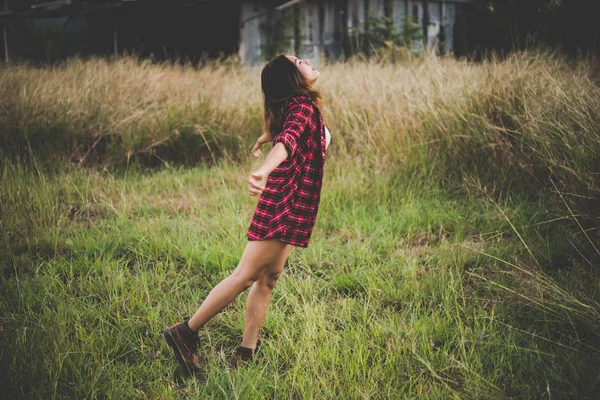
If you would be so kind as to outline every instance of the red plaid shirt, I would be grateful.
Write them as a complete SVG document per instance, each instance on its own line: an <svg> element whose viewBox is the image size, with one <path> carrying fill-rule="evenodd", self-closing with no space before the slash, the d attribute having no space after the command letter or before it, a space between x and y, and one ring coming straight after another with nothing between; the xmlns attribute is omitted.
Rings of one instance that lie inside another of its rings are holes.
<svg viewBox="0 0 600 400"><path fill-rule="evenodd" d="M326 141L323 117L307 96L296 96L288 101L288 109L281 132L273 138L273 146L279 142L283 142L288 152L288 158L269 174L265 187L259 198L247 235L248 240L262 240L274 238L299 247L308 247L309 242L318 211L326 153Z"/></svg>

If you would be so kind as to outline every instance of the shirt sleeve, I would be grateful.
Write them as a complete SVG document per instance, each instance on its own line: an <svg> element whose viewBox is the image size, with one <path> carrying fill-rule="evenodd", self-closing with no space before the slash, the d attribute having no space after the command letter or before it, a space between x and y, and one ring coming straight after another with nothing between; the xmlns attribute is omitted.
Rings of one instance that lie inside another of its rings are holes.
<svg viewBox="0 0 600 400"><path fill-rule="evenodd" d="M311 105L304 103L293 103L288 110L285 118L281 132L273 138L273 147L280 141L284 144L288 152L288 158L291 158L296 152L299 139L312 115L313 110Z"/></svg>

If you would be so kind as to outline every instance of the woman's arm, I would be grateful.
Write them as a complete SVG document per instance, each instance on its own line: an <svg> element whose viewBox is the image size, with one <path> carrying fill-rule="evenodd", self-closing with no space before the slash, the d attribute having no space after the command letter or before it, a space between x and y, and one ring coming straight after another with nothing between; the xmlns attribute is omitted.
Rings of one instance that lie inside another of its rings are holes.
<svg viewBox="0 0 600 400"><path fill-rule="evenodd" d="M251 195L259 195L264 189L264 185L269 174L288 157L288 151L283 143L279 142L274 146L261 166L248 177L249 189Z"/></svg>
<svg viewBox="0 0 600 400"><path fill-rule="evenodd" d="M256 172L261 172L268 176L274 169L281 164L284 160L288 158L288 151L283 143L277 143L272 149L263 163Z"/></svg>
<svg viewBox="0 0 600 400"><path fill-rule="evenodd" d="M271 136L268 132L264 132L256 141L252 149L251 148L251 153L256 157L260 157L262 153L260 147L261 149L262 145L271 141L272 141L272 137Z"/></svg>
<svg viewBox="0 0 600 400"><path fill-rule="evenodd" d="M264 188L268 175L282 162L289 157L293 157L297 151L299 139L314 111L312 105L302 102L294 102L287 111L286 116L281 132L276 135L273 139L273 148L261 167L255 172L251 173L248 179L250 195L259 195Z"/></svg>
<svg viewBox="0 0 600 400"><path fill-rule="evenodd" d="M263 132L263 133L257 140L258 143L264 144L268 142L271 142L273 138L269 132Z"/></svg>
<svg viewBox="0 0 600 400"><path fill-rule="evenodd" d="M296 153L301 135L305 129L308 122L312 117L314 112L314 109L312 105L305 102L295 102L288 108L282 130L273 138L273 144L275 145L280 142L284 144L288 152L288 157L293 157Z"/></svg>

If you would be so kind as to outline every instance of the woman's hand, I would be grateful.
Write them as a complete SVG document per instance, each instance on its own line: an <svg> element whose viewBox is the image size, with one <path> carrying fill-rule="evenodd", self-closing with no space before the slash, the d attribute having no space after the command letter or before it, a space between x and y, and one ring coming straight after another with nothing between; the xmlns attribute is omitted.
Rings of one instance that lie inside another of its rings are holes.
<svg viewBox="0 0 600 400"><path fill-rule="evenodd" d="M258 171L251 173L248 178L248 188L251 196L257 196L261 194L264 189L264 187L267 178L267 174L259 170Z"/></svg>
<svg viewBox="0 0 600 400"><path fill-rule="evenodd" d="M256 157L260 157L262 153L260 147L264 144L270 141L271 141L270 134L269 136L266 132L258 138L251 151L252 154Z"/></svg>
<svg viewBox="0 0 600 400"><path fill-rule="evenodd" d="M248 176L248 187L250 195L257 196L261 194L265 186L268 177L272 171L284 161L288 156L288 152L283 142L277 142L266 158L262 165L254 172Z"/></svg>

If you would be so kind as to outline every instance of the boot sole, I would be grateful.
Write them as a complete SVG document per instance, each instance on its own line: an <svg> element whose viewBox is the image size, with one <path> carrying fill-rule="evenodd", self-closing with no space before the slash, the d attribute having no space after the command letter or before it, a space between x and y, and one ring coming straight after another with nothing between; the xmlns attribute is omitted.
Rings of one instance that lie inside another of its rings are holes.
<svg viewBox="0 0 600 400"><path fill-rule="evenodd" d="M193 371L198 369L193 365L189 365L183 358L182 354L174 340L168 328L163 331L163 336L168 344L172 349L177 360L182 367Z"/></svg>

